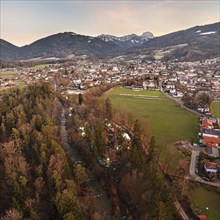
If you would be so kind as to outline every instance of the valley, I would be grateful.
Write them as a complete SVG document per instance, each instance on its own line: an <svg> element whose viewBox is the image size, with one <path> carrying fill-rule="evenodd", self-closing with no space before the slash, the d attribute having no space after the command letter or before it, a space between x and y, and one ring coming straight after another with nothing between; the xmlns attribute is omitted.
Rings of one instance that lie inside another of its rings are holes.
<svg viewBox="0 0 220 220"><path fill-rule="evenodd" d="M105 34L90 36L69 32L58 33L38 40L29 45L18 47L0 38L0 178L1 201L0 206L0 220L11 219L12 214L16 220L30 219L87 220L116 220L121 219L134 220L159 219L164 220L197 219L203 214L210 220L219 220L218 204L220 197L220 131L220 86L219 23L198 26L156 37L150 31L139 35L131 34L119 37Z"/></svg>

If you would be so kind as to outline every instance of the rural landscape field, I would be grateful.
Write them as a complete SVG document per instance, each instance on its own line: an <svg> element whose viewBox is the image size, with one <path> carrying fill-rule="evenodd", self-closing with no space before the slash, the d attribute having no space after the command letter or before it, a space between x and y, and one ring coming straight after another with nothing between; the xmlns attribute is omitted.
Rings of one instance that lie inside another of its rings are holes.
<svg viewBox="0 0 220 220"><path fill-rule="evenodd" d="M170 169L173 170L176 166L179 160L184 157L182 155L173 145L175 142L184 140L197 141L198 131L199 127L199 123L198 116L192 113L180 108L174 101L169 99L159 91L133 91L129 89L120 88L116 88L111 90L104 95L110 98L114 107L121 113L122 117L130 113L134 119L139 119L143 127L148 128L147 131L149 134L149 136L155 136L157 145L158 145L161 151L161 159L164 161L170 160ZM172 155L172 158L169 157Z"/></svg>
<svg viewBox="0 0 220 220"><path fill-rule="evenodd" d="M218 118L220 118L220 101L213 101L211 104L211 109L212 115Z"/></svg>
<svg viewBox="0 0 220 220"><path fill-rule="evenodd" d="M179 161L183 160L185 156L177 150L173 144L176 142L183 140L198 141L199 123L198 115L192 113L179 107L174 101L168 98L159 91L148 91L144 90L140 91L134 91L130 89L120 88L116 88L107 92L104 96L110 98L115 109L121 113L121 116L126 118L127 113L135 119L139 119L141 121L143 128L150 128L150 135L155 135L157 144L161 151L160 157L162 161L166 162L169 161L169 167L170 171L175 171ZM208 219L220 219L219 207L220 195L201 186L190 184L186 191L186 193L191 200L193 209L198 209L203 211L207 215ZM219 106L220 108L219 102L214 102L212 106L215 116L218 116ZM205 209L207 206L209 210Z"/></svg>

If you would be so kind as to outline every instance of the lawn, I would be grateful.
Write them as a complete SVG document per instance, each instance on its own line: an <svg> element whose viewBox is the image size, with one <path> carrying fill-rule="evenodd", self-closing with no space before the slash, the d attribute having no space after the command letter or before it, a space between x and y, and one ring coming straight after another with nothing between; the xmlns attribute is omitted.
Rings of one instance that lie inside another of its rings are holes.
<svg viewBox="0 0 220 220"><path fill-rule="evenodd" d="M194 114L177 106L175 102L165 97L162 99L146 99L130 97L122 96L115 96L116 93L122 94L135 93L131 90L119 89L114 89L117 91L111 90L104 95L112 99L111 100L114 107L121 113L122 117L129 113L136 119L137 118L140 120L143 126L148 128L150 135L154 135L156 139L156 143L160 146L161 154L161 160L170 162L170 169L173 170L176 166L179 160L183 158L183 156L172 144L178 141L183 140L190 139L197 140L197 136L199 127L198 117ZM146 95L152 95L153 93L157 96L163 96L163 94L158 91L140 91ZM136 94L140 94L137 91Z"/></svg>
<svg viewBox="0 0 220 220"><path fill-rule="evenodd" d="M208 218L210 220L216 220L220 219L220 194L217 193L212 191L209 191L205 188L201 186L191 186L187 193L193 205L192 206L193 209L197 208L201 210L203 215L204 213ZM208 210L206 210L206 207L208 207Z"/></svg>
<svg viewBox="0 0 220 220"><path fill-rule="evenodd" d="M218 118L220 118L220 101L213 101L211 104L211 111L212 115Z"/></svg>

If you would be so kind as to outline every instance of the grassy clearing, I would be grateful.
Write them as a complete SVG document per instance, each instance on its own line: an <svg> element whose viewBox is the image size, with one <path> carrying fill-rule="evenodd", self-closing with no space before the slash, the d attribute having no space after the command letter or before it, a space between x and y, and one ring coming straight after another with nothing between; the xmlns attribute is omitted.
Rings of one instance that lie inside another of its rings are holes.
<svg viewBox="0 0 220 220"><path fill-rule="evenodd" d="M154 96L159 97L157 96L162 97L165 95L163 94L159 91L143 90L139 91L135 91L130 89L122 88L116 88L114 89L113 89L107 92L108 95L117 95L122 94L137 95L138 95Z"/></svg>
<svg viewBox="0 0 220 220"><path fill-rule="evenodd" d="M209 191L205 188L201 186L197 186L193 185L195 186L191 186L187 194L189 197L192 203L192 207L193 209L197 208L201 210L203 215L204 213L208 218L210 220L216 220L220 219L220 211L219 207L220 203L220 194L217 193L213 191ZM208 207L208 210L206 210L206 207Z"/></svg>
<svg viewBox="0 0 220 220"><path fill-rule="evenodd" d="M130 97L114 96L110 94L121 93L122 90L118 90L116 91L112 90L104 95L112 99L111 100L114 107L120 112L122 117L126 117L128 113L133 116L134 119L138 118L141 122L143 126L148 128L150 135L154 135L157 143L160 147L161 151L161 157L162 161L169 161L170 165L170 170L174 170L177 165L179 160L184 158L182 154L172 145L174 142L182 140L191 139L196 140L199 127L198 119L196 115L181 108L176 105L175 102L165 97L164 100L150 100ZM156 91L144 91L146 96L149 93ZM155 93L159 96L164 96L158 91Z"/></svg>
<svg viewBox="0 0 220 220"><path fill-rule="evenodd" d="M41 70L50 65L48 64L41 64L34 66L29 69L36 70Z"/></svg>
<svg viewBox="0 0 220 220"><path fill-rule="evenodd" d="M105 94L110 97L114 106L122 111L129 112L137 118L140 118L143 122L148 123L153 135L159 140L162 139L165 144L170 144L180 140L183 140L197 137L198 125L198 119L196 115L186 110L182 109L175 104L172 100L166 98L163 100L154 100L138 99L130 97L118 96L111 96L111 94L115 94L115 92L122 92L117 89L118 91L111 90ZM154 92L158 95L164 95L158 91L148 91L144 91L146 96L148 92L151 94Z"/></svg>
<svg viewBox="0 0 220 220"><path fill-rule="evenodd" d="M212 115L218 118L220 118L220 101L213 101L211 104L211 111Z"/></svg>

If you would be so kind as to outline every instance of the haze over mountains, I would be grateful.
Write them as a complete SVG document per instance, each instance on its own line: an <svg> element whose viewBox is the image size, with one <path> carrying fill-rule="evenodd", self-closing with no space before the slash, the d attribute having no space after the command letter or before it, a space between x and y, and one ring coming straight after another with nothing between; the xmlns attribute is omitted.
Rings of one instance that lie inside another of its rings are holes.
<svg viewBox="0 0 220 220"><path fill-rule="evenodd" d="M103 58L109 56L117 56L123 54L131 54L135 53L144 54L148 51L161 50L165 48L175 47L167 53L164 59L168 60L172 59L189 60L197 60L216 57L219 56L220 40L220 22L202 26L196 26L192 28L171 33L158 37L154 37L152 33L146 32L139 36L134 34L118 37L110 35L105 35L103 34L96 37L86 36L70 32L59 33L38 40L29 45L18 47L0 38L0 60L18 60L38 58L47 58L51 57L60 58L70 58L76 55L83 55L94 56L98 58ZM181 48L177 46L181 44Z"/></svg>

